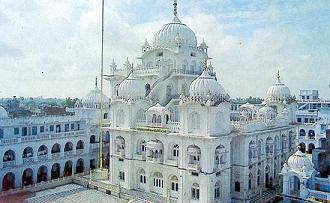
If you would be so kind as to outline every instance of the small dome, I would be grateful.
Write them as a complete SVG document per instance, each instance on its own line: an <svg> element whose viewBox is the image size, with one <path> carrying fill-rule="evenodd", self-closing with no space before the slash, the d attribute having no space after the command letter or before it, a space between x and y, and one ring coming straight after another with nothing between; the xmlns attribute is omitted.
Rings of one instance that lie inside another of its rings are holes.
<svg viewBox="0 0 330 203"><path fill-rule="evenodd" d="M8 118L8 114L6 110L1 106L0 107L0 119L7 118Z"/></svg>
<svg viewBox="0 0 330 203"><path fill-rule="evenodd" d="M274 85L269 88L267 92L266 99L267 100L269 101L280 100L280 101L285 99L291 97L290 89L284 84L281 82L279 73L278 71L277 79Z"/></svg>
<svg viewBox="0 0 330 203"><path fill-rule="evenodd" d="M145 88L144 84L141 80L134 78L132 73L130 73L130 75L122 82L121 83L118 90L118 93L120 97L124 97L126 99L133 99L144 98L145 96Z"/></svg>
<svg viewBox="0 0 330 203"><path fill-rule="evenodd" d="M287 165L288 163L288 167L295 171L299 172L303 172L304 170L308 172L309 171L313 170L313 166L309 158L303 153L298 149L298 151L296 152L288 158Z"/></svg>
<svg viewBox="0 0 330 203"><path fill-rule="evenodd" d="M150 107L147 111L147 113L155 113L164 114L162 115L168 114L170 113L167 108L163 106L158 103L154 106Z"/></svg>
<svg viewBox="0 0 330 203"><path fill-rule="evenodd" d="M201 75L194 80L190 85L190 96L197 96L206 97L211 94L211 95L215 95L219 96L221 95L225 96L226 94L225 90L224 89L214 78L210 76L208 72L204 70Z"/></svg>
<svg viewBox="0 0 330 203"><path fill-rule="evenodd" d="M100 99L101 94L101 90L99 89L97 85L97 81L96 80L95 87L95 88L88 93L82 100L82 104L84 108L100 108L101 98ZM109 97L108 97L104 94L102 95L103 107L109 107L110 101Z"/></svg>
<svg viewBox="0 0 330 203"><path fill-rule="evenodd" d="M255 110L255 106L254 105L247 102L247 103L244 104L239 107L239 109L246 109L251 110Z"/></svg>
<svg viewBox="0 0 330 203"><path fill-rule="evenodd" d="M181 22L177 16L174 16L173 21L170 23L165 24L161 29L154 34L153 41L153 47L158 47L175 48L178 41L178 37L180 42L184 45L192 46L193 47L197 47L197 39L195 33L187 26Z"/></svg>
<svg viewBox="0 0 330 203"><path fill-rule="evenodd" d="M261 115L263 115L267 117L272 117L276 115L276 114L275 110L271 107L267 106L263 106L265 107L261 107L258 111L258 114Z"/></svg>

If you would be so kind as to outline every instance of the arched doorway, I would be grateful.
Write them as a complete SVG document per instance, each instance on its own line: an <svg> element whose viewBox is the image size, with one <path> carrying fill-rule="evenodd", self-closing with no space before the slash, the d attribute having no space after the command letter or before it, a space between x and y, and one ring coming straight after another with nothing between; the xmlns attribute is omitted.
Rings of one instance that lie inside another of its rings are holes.
<svg viewBox="0 0 330 203"><path fill-rule="evenodd" d="M311 154L313 153L311 152L315 149L315 145L312 143L311 142L308 146L308 153Z"/></svg>
<svg viewBox="0 0 330 203"><path fill-rule="evenodd" d="M300 181L298 177L296 176L291 176L289 179L289 191L290 195L292 195L299 196L300 188Z"/></svg>
<svg viewBox="0 0 330 203"><path fill-rule="evenodd" d="M108 152L105 159L105 168L109 169L107 168L109 168L110 159L110 155Z"/></svg>
<svg viewBox="0 0 330 203"><path fill-rule="evenodd" d="M26 186L34 184L33 183L33 170L30 168L28 168L24 170L22 177L22 186Z"/></svg>
<svg viewBox="0 0 330 203"><path fill-rule="evenodd" d="M305 153L306 151L306 147L305 142L304 144L303 142L299 144L300 150L301 152Z"/></svg>
<svg viewBox="0 0 330 203"><path fill-rule="evenodd" d="M73 164L72 161L68 161L65 163L64 170L64 177L69 176L73 175L72 174L72 168Z"/></svg>
<svg viewBox="0 0 330 203"><path fill-rule="evenodd" d="M30 147L26 147L23 151L22 158L25 159L29 158L33 158L33 149Z"/></svg>
<svg viewBox="0 0 330 203"><path fill-rule="evenodd" d="M53 164L51 171L51 179L56 179L60 178L60 165L58 163L54 163L56 164Z"/></svg>
<svg viewBox="0 0 330 203"><path fill-rule="evenodd" d="M95 135L91 135L90 138L90 143L96 143L96 140Z"/></svg>
<svg viewBox="0 0 330 203"><path fill-rule="evenodd" d="M64 152L68 152L73 150L73 146L72 142L67 142L65 145Z"/></svg>
<svg viewBox="0 0 330 203"><path fill-rule="evenodd" d="M80 139L77 143L76 148L77 150L84 149L84 142L81 140Z"/></svg>
<svg viewBox="0 0 330 203"><path fill-rule="evenodd" d="M147 95L150 91L150 84L147 83L145 86L146 93Z"/></svg>
<svg viewBox="0 0 330 203"><path fill-rule="evenodd" d="M2 185L2 191L6 191L11 189L15 189L15 176L12 172L8 172L3 178Z"/></svg>
<svg viewBox="0 0 330 203"><path fill-rule="evenodd" d="M43 165L44 166L39 167L37 175L37 181L38 183L43 181L47 181L47 167Z"/></svg>
<svg viewBox="0 0 330 203"><path fill-rule="evenodd" d="M76 173L83 173L84 171L84 160L83 159L79 159L77 160L76 169Z"/></svg>
<svg viewBox="0 0 330 203"><path fill-rule="evenodd" d="M96 163L95 159L91 159L90 162L90 169L93 170L96 168Z"/></svg>

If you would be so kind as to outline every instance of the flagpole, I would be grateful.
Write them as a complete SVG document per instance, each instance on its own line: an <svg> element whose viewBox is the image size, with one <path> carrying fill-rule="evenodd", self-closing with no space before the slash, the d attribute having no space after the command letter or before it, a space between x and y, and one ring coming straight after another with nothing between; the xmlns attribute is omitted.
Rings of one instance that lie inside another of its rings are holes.
<svg viewBox="0 0 330 203"><path fill-rule="evenodd" d="M100 119L99 126L100 124L99 131L99 168L102 169L103 163L102 157L103 151L103 135L102 131L103 119L103 66L104 48L104 0L102 0L102 34L101 39L102 37L101 44L101 85L100 104Z"/></svg>

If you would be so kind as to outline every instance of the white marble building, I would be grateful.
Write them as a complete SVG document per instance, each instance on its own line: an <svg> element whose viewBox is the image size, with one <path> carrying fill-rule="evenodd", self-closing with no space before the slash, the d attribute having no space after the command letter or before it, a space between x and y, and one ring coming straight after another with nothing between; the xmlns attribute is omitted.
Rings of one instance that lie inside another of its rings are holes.
<svg viewBox="0 0 330 203"><path fill-rule="evenodd" d="M284 161L295 148L295 131L294 126L296 105L288 87L283 84L278 74L275 84L269 88L263 106L243 105L240 109L240 120L236 122L230 122L230 109L229 96L215 76L212 65L205 63L209 58L208 53L208 47L204 41L199 46L194 32L186 25L180 21L177 15L177 4L174 0L174 16L172 21L164 25L155 33L151 44L146 40L141 49L141 58L142 63L134 67L127 61L122 68L118 68L114 61L111 66L111 74L108 79L111 86L111 126L103 129L111 132L110 149L110 184L118 185L127 189L156 194L160 198L168 198L173 201L184 202L243 202L252 201L260 192L278 184L279 180L278 174Z"/></svg>
<svg viewBox="0 0 330 203"><path fill-rule="evenodd" d="M74 115L52 116L36 116L17 118L9 118L5 109L0 106L0 190L5 191L5 190L14 189L41 182L77 173L88 172L90 167L93 168L98 167L99 147L98 139L99 135L99 122L100 90L96 87L82 100L81 104L77 103L75 108L67 110L74 113ZM109 106L110 100L105 95L104 110L104 120L109 122ZM109 153L109 134L105 135L104 146L104 159L108 158L105 154Z"/></svg>

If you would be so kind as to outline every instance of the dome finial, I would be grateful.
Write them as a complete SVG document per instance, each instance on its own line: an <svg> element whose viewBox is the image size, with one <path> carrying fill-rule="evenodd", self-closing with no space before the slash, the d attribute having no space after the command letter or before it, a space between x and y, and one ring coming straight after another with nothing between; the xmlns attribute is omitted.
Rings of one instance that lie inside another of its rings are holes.
<svg viewBox="0 0 330 203"><path fill-rule="evenodd" d="M97 85L98 81L97 83L97 77L96 75L95 83L95 87L98 87L98 83Z"/></svg>
<svg viewBox="0 0 330 203"><path fill-rule="evenodd" d="M280 80L280 71L278 69L277 75L277 79Z"/></svg>
<svg viewBox="0 0 330 203"><path fill-rule="evenodd" d="M174 5L174 16L177 16L177 0L174 0L173 7Z"/></svg>
<svg viewBox="0 0 330 203"><path fill-rule="evenodd" d="M204 71L207 71L208 69L207 59L205 59L203 63L203 67Z"/></svg>

